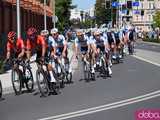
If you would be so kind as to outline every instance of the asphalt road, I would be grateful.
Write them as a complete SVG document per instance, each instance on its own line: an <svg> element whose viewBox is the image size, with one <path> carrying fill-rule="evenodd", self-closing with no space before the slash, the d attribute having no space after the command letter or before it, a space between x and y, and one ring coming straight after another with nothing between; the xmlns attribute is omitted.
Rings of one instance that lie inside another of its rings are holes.
<svg viewBox="0 0 160 120"><path fill-rule="evenodd" d="M141 42L137 42L136 44L136 48L139 49L150 50L151 51L160 52L160 45L153 44L149 44ZM159 44L160 44L160 43L159 42Z"/></svg>
<svg viewBox="0 0 160 120"><path fill-rule="evenodd" d="M130 56L126 56L124 63L119 64L112 66L113 73L113 77L105 79L101 78L97 78L96 81L92 81L88 83L80 79L82 78L81 64L78 65L79 68L75 70L73 78L75 84L68 85L62 90L60 95L54 96L49 96L45 98L40 98L40 95L35 95L35 92L29 94L25 93L19 96L16 96L13 94L4 95L5 100L0 102L0 120L36 120L50 117L52 118L48 120L54 119L54 116L86 109L113 103L132 98L150 93L155 91L160 90L160 77L159 70L160 72L160 67L153 65ZM71 118L71 117L67 119L74 120L98 120L96 119L105 120L107 119L112 120L118 119L119 120L134 120L134 115L135 111L144 108L160 108L160 104L159 103L160 97L156 97L151 99L119 107L85 115L81 115Z"/></svg>

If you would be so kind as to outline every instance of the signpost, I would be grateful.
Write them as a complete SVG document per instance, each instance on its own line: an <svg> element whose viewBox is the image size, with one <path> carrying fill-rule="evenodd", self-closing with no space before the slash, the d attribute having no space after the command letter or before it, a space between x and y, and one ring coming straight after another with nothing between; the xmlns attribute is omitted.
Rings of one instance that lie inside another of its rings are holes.
<svg viewBox="0 0 160 120"><path fill-rule="evenodd" d="M139 2L138 1L136 2L132 2L132 6L137 6L138 7L139 6Z"/></svg>
<svg viewBox="0 0 160 120"><path fill-rule="evenodd" d="M52 16L52 22L54 23L54 27L55 29L55 25L58 21L58 17L56 16Z"/></svg>
<svg viewBox="0 0 160 120"><path fill-rule="evenodd" d="M44 30L47 30L47 19L46 6L46 0L44 0Z"/></svg>

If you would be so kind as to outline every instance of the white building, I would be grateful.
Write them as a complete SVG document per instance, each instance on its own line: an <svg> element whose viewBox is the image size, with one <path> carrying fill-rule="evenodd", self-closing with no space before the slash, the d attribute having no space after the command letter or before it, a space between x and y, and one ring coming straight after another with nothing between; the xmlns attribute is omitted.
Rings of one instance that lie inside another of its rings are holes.
<svg viewBox="0 0 160 120"><path fill-rule="evenodd" d="M142 9L143 11L144 9L144 13L143 17L141 14L133 14L133 24L142 30L147 31L151 30L151 26L153 23L153 17L156 11L159 10L160 10L160 0L140 0L139 3L140 1L140 6L134 9L137 9L140 13Z"/></svg>
<svg viewBox="0 0 160 120"><path fill-rule="evenodd" d="M81 21L81 10L80 10L76 8L77 9L72 9L71 12L70 20L73 19L80 19Z"/></svg>
<svg viewBox="0 0 160 120"><path fill-rule="evenodd" d="M94 15L95 17L95 7L94 6L89 9L85 11L88 12L89 16L93 17Z"/></svg>

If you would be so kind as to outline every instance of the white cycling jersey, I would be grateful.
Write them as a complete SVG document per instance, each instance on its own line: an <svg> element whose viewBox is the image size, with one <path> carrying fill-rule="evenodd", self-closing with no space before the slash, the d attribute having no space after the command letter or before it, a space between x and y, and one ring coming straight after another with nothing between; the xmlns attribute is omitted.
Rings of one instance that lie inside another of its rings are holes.
<svg viewBox="0 0 160 120"><path fill-rule="evenodd" d="M67 45L67 43L64 36L63 35L59 35L57 39L56 40L51 36L49 36L48 41L52 47L63 47L66 43Z"/></svg>
<svg viewBox="0 0 160 120"><path fill-rule="evenodd" d="M93 41L87 36L85 34L83 40L81 40L77 37L76 36L75 42L75 46L89 46L87 45L92 44Z"/></svg>

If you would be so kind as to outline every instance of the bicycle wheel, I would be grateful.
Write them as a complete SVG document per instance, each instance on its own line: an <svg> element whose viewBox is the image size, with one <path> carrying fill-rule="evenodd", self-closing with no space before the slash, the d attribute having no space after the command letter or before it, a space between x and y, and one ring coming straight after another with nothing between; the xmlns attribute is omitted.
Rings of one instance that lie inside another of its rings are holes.
<svg viewBox="0 0 160 120"><path fill-rule="evenodd" d="M12 77L11 81L12 79L12 84L15 94L17 95L21 94L22 90L22 72L18 69L12 69L12 75L11 79Z"/></svg>
<svg viewBox="0 0 160 120"><path fill-rule="evenodd" d="M36 73L36 77L38 88L42 96L47 96L49 92L48 83L47 79L43 70L37 70Z"/></svg>
<svg viewBox="0 0 160 120"><path fill-rule="evenodd" d="M102 62L101 70L101 74L105 76L107 75L107 68L104 60L103 59L102 57L101 60L101 64Z"/></svg>
<svg viewBox="0 0 160 120"><path fill-rule="evenodd" d="M67 63L65 65L65 73L66 83L72 83L72 71L71 73L70 68L69 59L67 59Z"/></svg>
<svg viewBox="0 0 160 120"><path fill-rule="evenodd" d="M132 42L129 42L128 47L129 55L132 55L133 53L133 47L132 49L133 45L132 47Z"/></svg>
<svg viewBox="0 0 160 120"><path fill-rule="evenodd" d="M2 98L2 91L3 93L2 89L2 85L0 80L0 98Z"/></svg>
<svg viewBox="0 0 160 120"><path fill-rule="evenodd" d="M31 69L27 68L25 70L25 82L27 90L30 92L32 91L34 87L34 83L33 76Z"/></svg>
<svg viewBox="0 0 160 120"><path fill-rule="evenodd" d="M87 66L85 62L83 60L83 70L84 76L84 80L87 80L88 79Z"/></svg>
<svg viewBox="0 0 160 120"><path fill-rule="evenodd" d="M58 65L61 70L59 71L61 71L60 74L59 80L60 82L60 88L64 88L65 86L65 80L64 82L65 78L65 72L64 67L60 64L58 64Z"/></svg>
<svg viewBox="0 0 160 120"><path fill-rule="evenodd" d="M72 73L66 73L66 77L67 83L72 83Z"/></svg>

